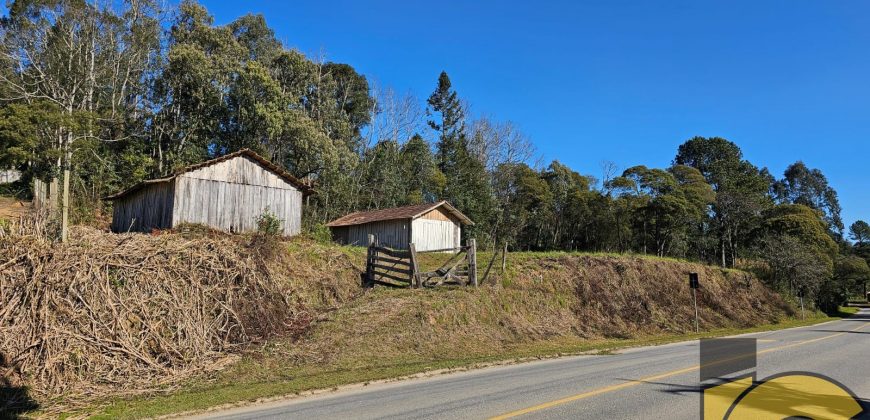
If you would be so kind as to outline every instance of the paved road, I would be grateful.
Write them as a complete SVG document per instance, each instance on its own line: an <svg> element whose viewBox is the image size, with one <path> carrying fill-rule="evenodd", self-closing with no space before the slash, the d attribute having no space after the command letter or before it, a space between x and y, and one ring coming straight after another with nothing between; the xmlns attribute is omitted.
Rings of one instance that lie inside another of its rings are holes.
<svg viewBox="0 0 870 420"><path fill-rule="evenodd" d="M449 418L464 419L503 416L527 419L550 418L649 418L694 419L699 417L700 390L698 369L699 345L698 340L666 345L625 350L617 355L572 357L490 368L429 378L382 384L304 398L293 399L209 414L204 418L221 419L344 419L399 418L404 419ZM808 327L745 335L758 339L757 378L790 371L807 371L825 375L848 387L867 404L870 399L870 310L865 309L853 318Z"/></svg>

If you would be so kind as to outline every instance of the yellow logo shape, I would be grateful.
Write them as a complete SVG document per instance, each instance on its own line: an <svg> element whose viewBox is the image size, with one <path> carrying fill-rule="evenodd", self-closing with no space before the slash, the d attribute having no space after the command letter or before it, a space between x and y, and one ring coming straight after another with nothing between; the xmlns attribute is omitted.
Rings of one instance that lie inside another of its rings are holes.
<svg viewBox="0 0 870 420"><path fill-rule="evenodd" d="M829 378L810 373L799 372L775 375L760 382L754 382L752 375L734 381L705 389L703 399L703 416L704 420L721 419L737 420L748 419L773 419L780 420L785 418L800 417L820 420L825 419L852 419L862 413L863 409L855 396L845 387Z"/></svg>

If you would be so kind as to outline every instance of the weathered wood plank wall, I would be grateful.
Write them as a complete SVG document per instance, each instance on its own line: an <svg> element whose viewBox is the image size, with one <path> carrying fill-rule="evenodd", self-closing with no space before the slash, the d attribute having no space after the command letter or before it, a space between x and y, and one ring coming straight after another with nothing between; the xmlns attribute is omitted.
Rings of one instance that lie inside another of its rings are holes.
<svg viewBox="0 0 870 420"><path fill-rule="evenodd" d="M285 180L264 168L249 158L243 156L183 174L176 178L175 207L173 215L173 227L183 223L200 223L230 232L248 232L257 230L256 220L267 210L277 216L282 222L283 235L289 236L301 233L302 192Z"/></svg>
<svg viewBox="0 0 870 420"><path fill-rule="evenodd" d="M365 246L368 242L368 235L375 235L381 245L396 249L409 249L410 243L414 243L417 251L423 251L459 247L461 235L461 222L439 207L413 220L409 219L400 219L367 223L356 225L337 227L331 228L334 240L340 243L359 246Z"/></svg>
<svg viewBox="0 0 870 420"><path fill-rule="evenodd" d="M400 219L385 221L375 222L358 225L354 225L337 228L332 228L336 233L335 237L340 242L348 245L365 246L368 244L368 235L371 234L375 235L380 245L396 249L408 249L409 241L409 228L408 219Z"/></svg>
<svg viewBox="0 0 870 420"><path fill-rule="evenodd" d="M167 229L172 227L172 218L174 202L174 180L150 185L123 198L115 201L113 205L113 212L112 231L117 232L133 231L138 232L149 232L154 229Z"/></svg>
<svg viewBox="0 0 870 420"><path fill-rule="evenodd" d="M177 184L175 198L177 204L173 216L173 226L185 223L193 223L202 224L230 232L249 232L257 230L257 219L267 210L282 220L283 236L297 235L301 230L301 211L302 195L300 191L293 189L284 189L222 182L181 176L176 180Z"/></svg>
<svg viewBox="0 0 870 420"><path fill-rule="evenodd" d="M421 217L413 221L412 226L412 241L419 252L460 246L460 225L452 221L435 220Z"/></svg>
<svg viewBox="0 0 870 420"><path fill-rule="evenodd" d="M282 221L282 234L286 236L296 235L301 232L302 192L289 182L263 167L258 162L245 156L235 158L178 175L174 180L147 185L142 189L115 201L112 229L117 232L134 231L148 232L153 229L168 229L184 223L195 223L230 232L249 232L257 230L257 220L267 209Z"/></svg>

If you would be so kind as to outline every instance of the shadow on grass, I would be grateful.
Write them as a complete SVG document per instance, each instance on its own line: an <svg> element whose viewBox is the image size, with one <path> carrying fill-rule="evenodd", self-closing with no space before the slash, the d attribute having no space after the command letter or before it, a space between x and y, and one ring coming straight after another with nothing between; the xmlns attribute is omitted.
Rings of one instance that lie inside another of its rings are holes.
<svg viewBox="0 0 870 420"><path fill-rule="evenodd" d="M39 405L29 395L26 387L18 387L9 385L5 379L0 378L0 419L16 419L27 413L39 408Z"/></svg>
<svg viewBox="0 0 870 420"><path fill-rule="evenodd" d="M6 375L4 371L8 368L7 360L4 354L0 351L0 419L16 419L27 413L40 408L35 400L31 398L26 387L15 386Z"/></svg>

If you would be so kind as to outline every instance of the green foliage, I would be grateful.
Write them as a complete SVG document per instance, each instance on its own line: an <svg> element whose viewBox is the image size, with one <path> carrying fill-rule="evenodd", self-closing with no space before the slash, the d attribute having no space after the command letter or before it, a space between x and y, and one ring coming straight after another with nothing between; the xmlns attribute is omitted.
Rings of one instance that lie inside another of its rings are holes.
<svg viewBox="0 0 870 420"><path fill-rule="evenodd" d="M786 204L777 206L766 212L764 220L761 225L760 229L765 235L776 234L793 236L808 246L812 247L818 254L823 255L832 260L838 251L837 244L828 233L826 222L822 218L821 212L799 204Z"/></svg>
<svg viewBox="0 0 870 420"><path fill-rule="evenodd" d="M856 246L862 246L867 245L870 240L870 224L862 220L859 220L850 225L849 232L850 238L856 241Z"/></svg>
<svg viewBox="0 0 870 420"><path fill-rule="evenodd" d="M826 178L820 170L808 168L803 162L799 161L786 168L784 178L773 185L774 194L780 202L785 203L800 204L823 212L825 219L833 231L841 235L844 228L840 214L841 210L836 191L830 187Z"/></svg>
<svg viewBox="0 0 870 420"><path fill-rule="evenodd" d="M499 124L484 118L472 120L446 72L439 73L436 87L424 104L411 100L399 107L381 95L373 95L367 78L350 65L314 59L284 47L262 15L246 15L220 26L201 4L187 0L175 6L166 30L160 24L165 11L155 2L88 3L12 2L0 27L5 64L0 73L9 83L0 84L0 168L13 167L24 171L24 179L55 179L69 169L74 222L99 222L106 210L99 198L136 183L241 148L252 148L296 176L316 184L317 194L306 198L304 217L310 232L326 240L324 223L353 211L448 200L476 223L462 231L486 248L507 243L514 249L616 252L633 252L694 259L731 266L741 258L784 259L774 248L775 238L793 237L810 257L811 272L831 280L837 252L870 260L870 225L858 221L849 228L855 246L840 240L843 227L836 193L822 172L798 162L788 167L780 181L746 159L736 143L719 137L694 137L681 144L669 168L630 167L621 173L606 170L601 183L556 161L542 168L531 164L534 153L525 137L509 123ZM277 231L273 220L261 217L266 231ZM375 126L389 120L390 127Z"/></svg>
<svg viewBox="0 0 870 420"><path fill-rule="evenodd" d="M267 236L278 236L282 234L283 230L283 220L279 218L267 208L256 218L257 230L259 234Z"/></svg>
<svg viewBox="0 0 870 420"><path fill-rule="evenodd" d="M712 208L712 216L707 224L699 233L698 241L700 258L708 260L719 260L723 267L733 263L741 254L749 251L752 244L752 233L759 223L762 212L772 206L772 200L769 193L773 180L766 169L759 169L743 158L743 153L735 143L719 137L706 138L702 137L695 137L680 145L674 164L695 167L711 186L716 195Z"/></svg>
<svg viewBox="0 0 870 420"><path fill-rule="evenodd" d="M324 244L332 244L332 239L331 230L324 224L317 224L310 227L307 231L308 236L312 239L319 243Z"/></svg>

